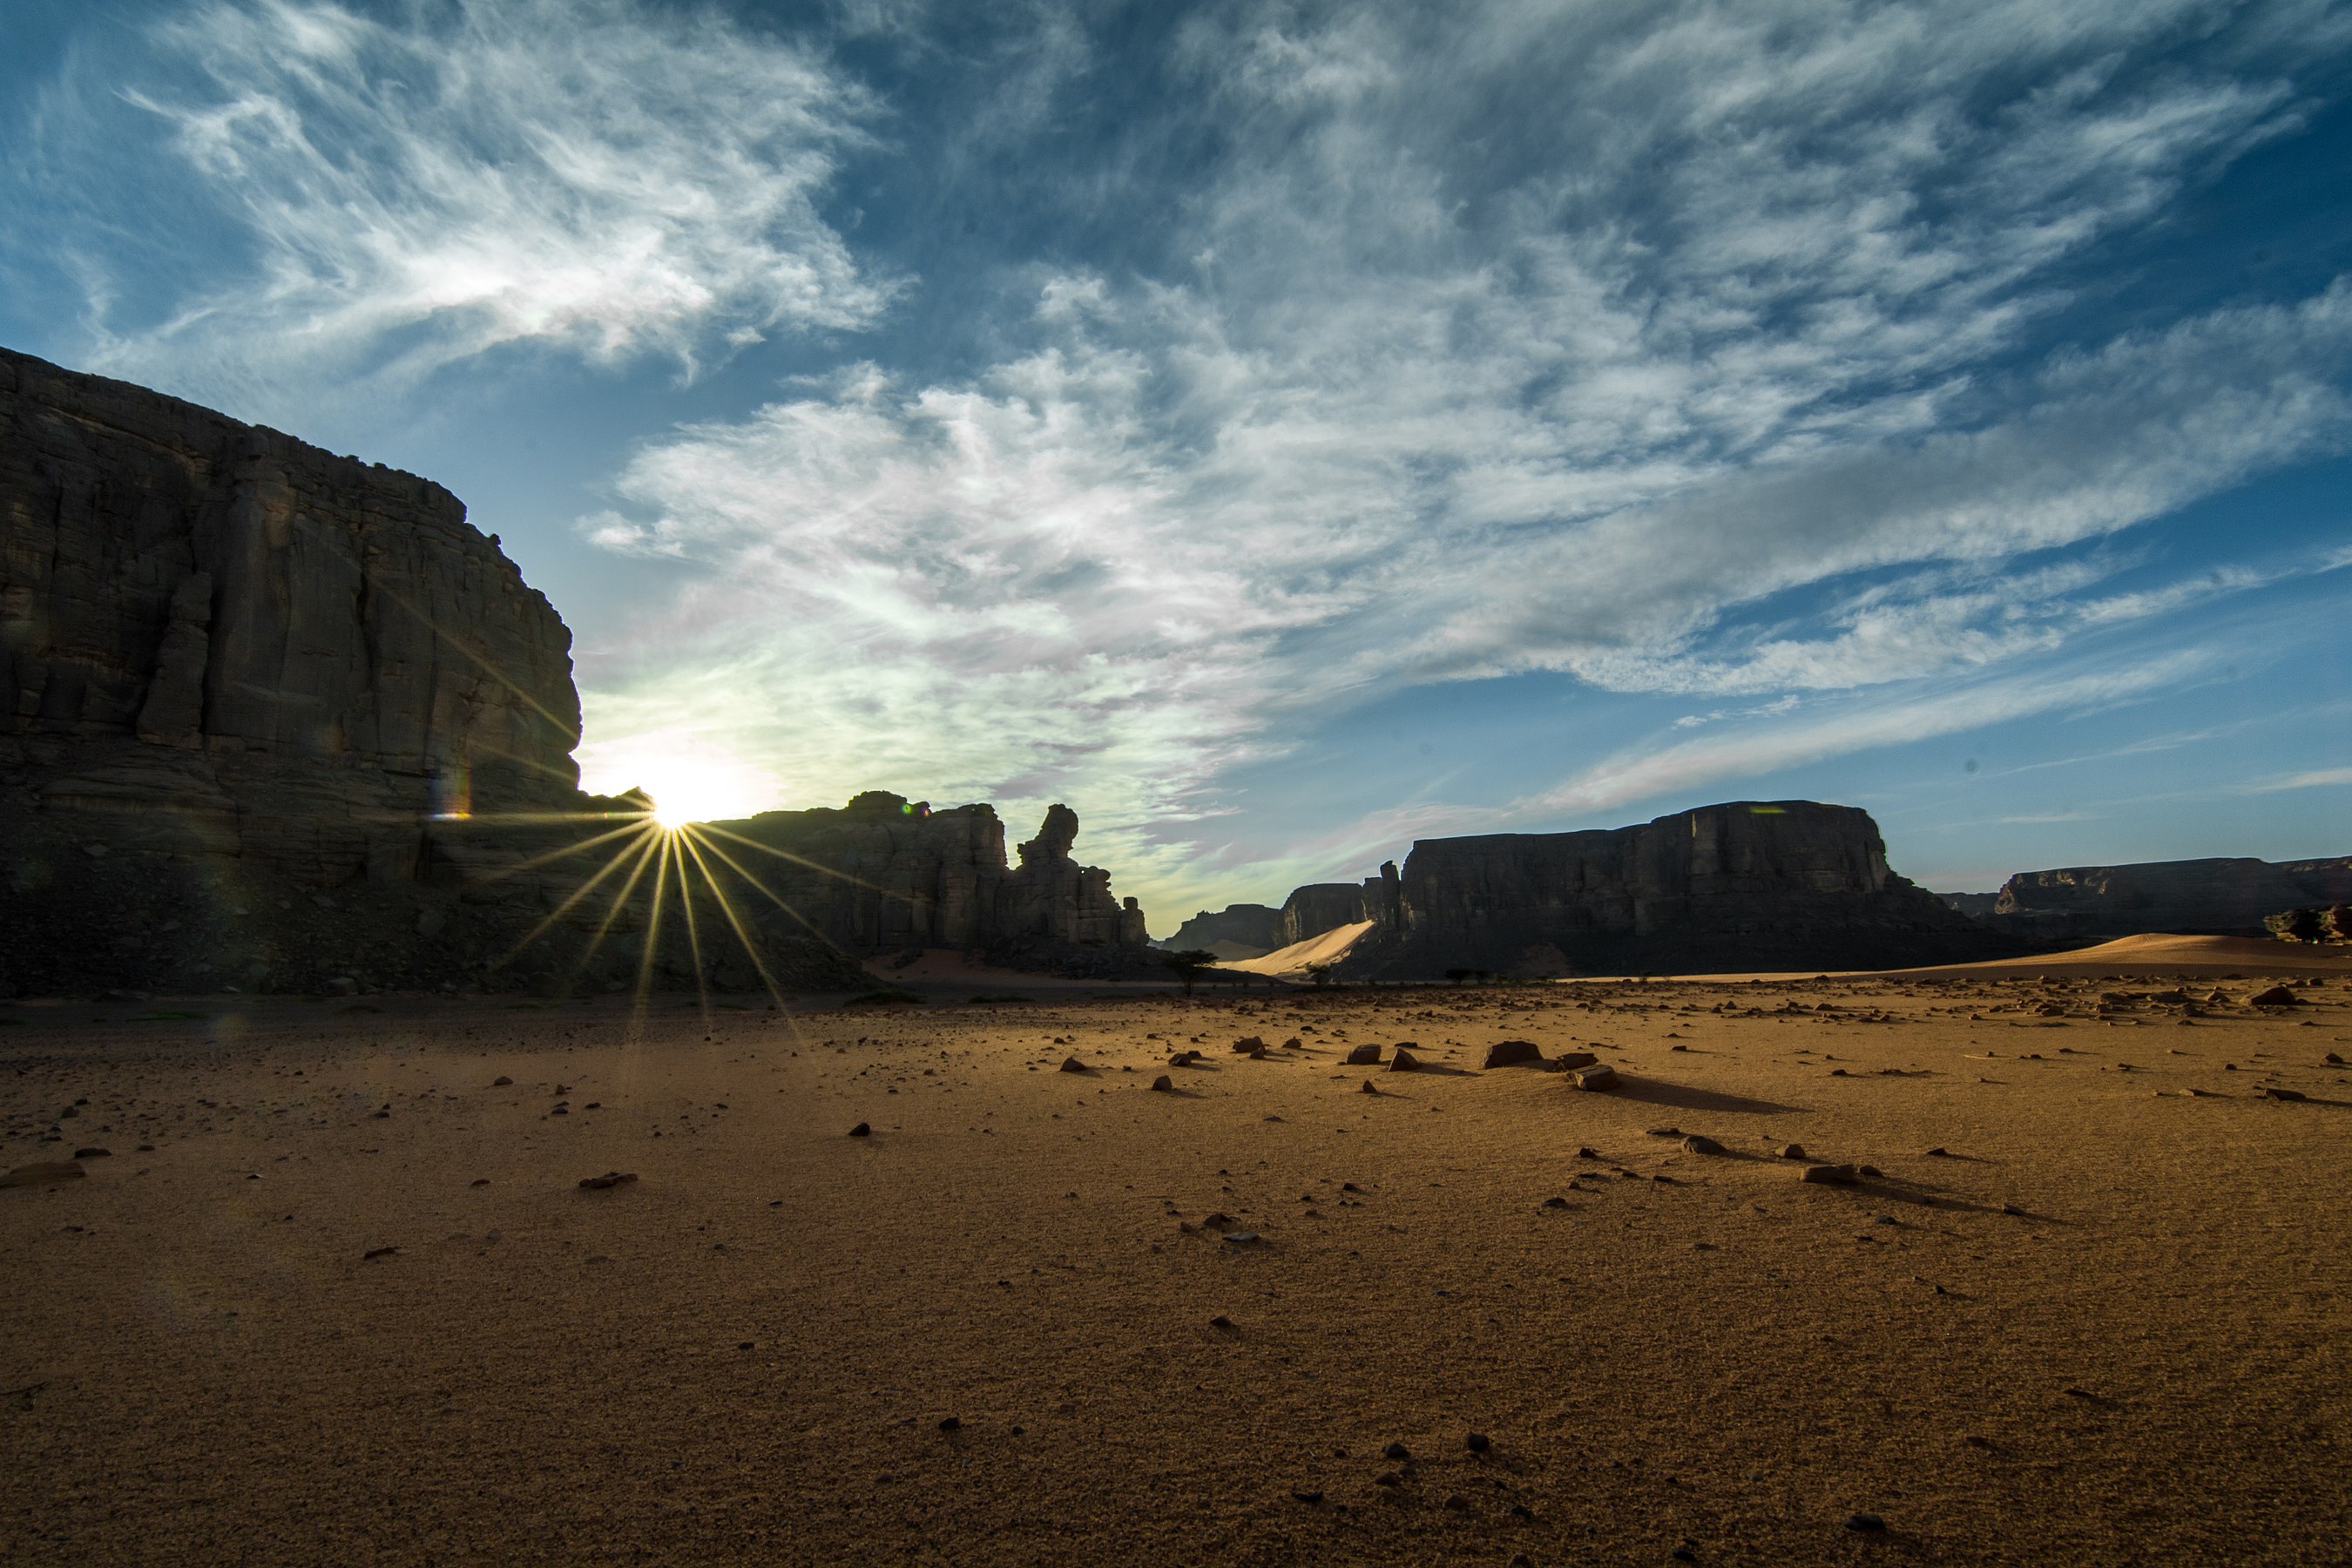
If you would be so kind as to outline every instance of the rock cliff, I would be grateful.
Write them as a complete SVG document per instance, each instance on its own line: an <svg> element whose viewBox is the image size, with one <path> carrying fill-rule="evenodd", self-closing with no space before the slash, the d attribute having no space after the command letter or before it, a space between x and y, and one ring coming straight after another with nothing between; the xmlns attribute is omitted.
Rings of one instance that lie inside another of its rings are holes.
<svg viewBox="0 0 2352 1568"><path fill-rule="evenodd" d="M728 958L733 915L759 902L741 886L725 905L714 896L734 873L660 842L638 799L583 795L572 758L581 720L563 622L449 493L428 480L325 451L175 399L0 350L0 994L77 989L529 984L544 990L656 982L870 985L851 955L925 942L1048 952L1142 943L1142 913L1110 898L1108 874L1069 859L1076 817L1057 805L1011 870L989 807L924 816L912 862L851 831L826 837L807 860L839 852L859 867L822 878L831 889L876 883L804 923L775 909L744 923L751 951ZM824 814L866 825L906 803Z"/></svg>
<svg viewBox="0 0 2352 1568"><path fill-rule="evenodd" d="M2068 944L2149 932L2262 936L2266 916L2299 906L2328 906L2352 901L2352 857L2274 863L2250 858L2224 858L2108 866L2073 867L2018 873L2003 883L1988 920L1996 929L2042 943Z"/></svg>
<svg viewBox="0 0 2352 1568"><path fill-rule="evenodd" d="M1885 966L1990 956L2003 949L2000 940L1890 870L1875 823L1857 808L1797 801L1714 805L1622 829L1545 835L1497 835L1417 841L1403 865L1393 919L1368 904L1379 940L1361 944L1347 967L1354 973L1428 978L1455 968L1522 974Z"/></svg>
<svg viewBox="0 0 2352 1568"><path fill-rule="evenodd" d="M1018 846L1018 863L1007 866L1004 828L992 805L972 805L938 810L886 792L867 792L841 808L764 813L745 820L708 825L699 835L772 893L771 919L796 920L842 947L868 953L929 946L977 951L1002 958L1068 950L1142 949L1148 942L1138 900L1113 897L1107 869L1078 865L1071 855L1079 819L1066 805L1051 805L1035 837Z"/></svg>
<svg viewBox="0 0 2352 1568"><path fill-rule="evenodd" d="M1171 951L1211 951L1224 958L1257 957L1284 945L1282 910L1263 904L1241 903L1229 905L1222 911L1201 910L1159 945Z"/></svg>

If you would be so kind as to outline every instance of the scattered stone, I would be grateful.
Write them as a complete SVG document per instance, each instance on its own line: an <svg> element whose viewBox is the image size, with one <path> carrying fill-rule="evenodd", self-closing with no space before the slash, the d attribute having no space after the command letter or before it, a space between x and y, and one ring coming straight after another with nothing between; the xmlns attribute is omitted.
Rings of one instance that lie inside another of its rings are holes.
<svg viewBox="0 0 2352 1568"><path fill-rule="evenodd" d="M1226 1242L1239 1246L1246 1246L1258 1243L1262 1239L1258 1233L1252 1231L1229 1231L1223 1237Z"/></svg>
<svg viewBox="0 0 2352 1568"><path fill-rule="evenodd" d="M1202 1059L1201 1053L1191 1049L1183 1049L1171 1054L1169 1065L1175 1067L1185 1067Z"/></svg>
<svg viewBox="0 0 2352 1568"><path fill-rule="evenodd" d="M1065 1073L1072 1073L1084 1074L1089 1070L1086 1064L1074 1056L1066 1058L1058 1070Z"/></svg>
<svg viewBox="0 0 2352 1568"><path fill-rule="evenodd" d="M613 1171L601 1175L583 1178L577 1184L581 1189L604 1190L637 1181L639 1177L634 1173Z"/></svg>
<svg viewBox="0 0 2352 1568"><path fill-rule="evenodd" d="M2290 987L2284 985L2273 985L2252 995L2248 1000L2250 1005L2260 1007L2278 1007L2302 1005L2302 999Z"/></svg>
<svg viewBox="0 0 2352 1568"><path fill-rule="evenodd" d="M1790 1142L1780 1145L1776 1152L1778 1157L1787 1160L1801 1161L1808 1158L1805 1149L1801 1143Z"/></svg>
<svg viewBox="0 0 2352 1568"><path fill-rule="evenodd" d="M1323 1501L1324 1496L1323 1492L1318 1489L1294 1489L1290 1494L1295 1500L1309 1505L1318 1505Z"/></svg>
<svg viewBox="0 0 2352 1568"><path fill-rule="evenodd" d="M1558 1069L1570 1071L1597 1065L1598 1058L1593 1053L1585 1051L1564 1052L1549 1061L1549 1065Z"/></svg>
<svg viewBox="0 0 2352 1568"><path fill-rule="evenodd" d="M1360 1088L1362 1093L1376 1095L1381 1092L1377 1087L1372 1081L1367 1079L1362 1081Z"/></svg>
<svg viewBox="0 0 2352 1568"><path fill-rule="evenodd" d="M1390 1070L1402 1072L1417 1070L1419 1064L1416 1058L1409 1052L1400 1047L1394 1053L1389 1065Z"/></svg>
<svg viewBox="0 0 2352 1568"><path fill-rule="evenodd" d="M510 1087L514 1081L509 1076L501 1075L493 1080L492 1087Z"/></svg>
<svg viewBox="0 0 2352 1568"><path fill-rule="evenodd" d="M1570 1206L1568 1200L1564 1196L1555 1195L1545 1199L1539 1206L1545 1209L1563 1209Z"/></svg>
<svg viewBox="0 0 2352 1568"><path fill-rule="evenodd" d="M103 1147L91 1146L75 1149L72 1157L76 1161L90 1159L111 1157L111 1150Z"/></svg>
<svg viewBox="0 0 2352 1568"><path fill-rule="evenodd" d="M1381 1047L1377 1044L1368 1043L1353 1047L1343 1059L1343 1066L1375 1066L1381 1064Z"/></svg>
<svg viewBox="0 0 2352 1568"><path fill-rule="evenodd" d="M1386 1471L1375 1477L1374 1483L1377 1487L1389 1488L1402 1487L1403 1479L1397 1471Z"/></svg>
<svg viewBox="0 0 2352 1568"><path fill-rule="evenodd" d="M1946 1148L1942 1146L1936 1146L1925 1151L1925 1157L1944 1158L1951 1157Z"/></svg>
<svg viewBox="0 0 2352 1568"><path fill-rule="evenodd" d="M1579 1090L1596 1092L1611 1090L1619 1086L1619 1079L1613 1068L1603 1064L1585 1068L1573 1074L1573 1082Z"/></svg>
<svg viewBox="0 0 2352 1568"><path fill-rule="evenodd" d="M1540 1064L1545 1060L1541 1050L1534 1042L1514 1039L1496 1042L1489 1047L1483 1066L1488 1069L1523 1064Z"/></svg>
<svg viewBox="0 0 2352 1568"><path fill-rule="evenodd" d="M87 1173L78 1164L68 1162L47 1162L28 1164L13 1169L0 1177L0 1187L13 1187L38 1185L58 1181L86 1177Z"/></svg>
<svg viewBox="0 0 2352 1568"><path fill-rule="evenodd" d="M1466 1435L1465 1443L1469 1451L1475 1453L1486 1453L1491 1447L1491 1440L1485 1433L1472 1431Z"/></svg>
<svg viewBox="0 0 2352 1568"><path fill-rule="evenodd" d="M1444 1500L1443 1506L1449 1510L1459 1511L1467 1511L1469 1505L1466 1499L1459 1494L1452 1494Z"/></svg>
<svg viewBox="0 0 2352 1568"><path fill-rule="evenodd" d="M1680 1139L1683 1135L1679 1127L1670 1126L1655 1127L1646 1130L1646 1135L1655 1138L1667 1139Z"/></svg>
<svg viewBox="0 0 2352 1568"><path fill-rule="evenodd" d="M1580 1146L1576 1152L1576 1159L1598 1161L1602 1158L1598 1152L1589 1146Z"/></svg>
<svg viewBox="0 0 2352 1568"><path fill-rule="evenodd" d="M2324 1058L2326 1064L2333 1066L2344 1066L2344 1058L2339 1053L2328 1052Z"/></svg>
<svg viewBox="0 0 2352 1568"><path fill-rule="evenodd" d="M2308 1097L2302 1091L2273 1086L2264 1086L2258 1089L2259 1095L2281 1101L2305 1101Z"/></svg>
<svg viewBox="0 0 2352 1568"><path fill-rule="evenodd" d="M854 1126L849 1131L847 1135L853 1138L865 1138L871 1135L870 1124L862 1121Z"/></svg>
<svg viewBox="0 0 2352 1568"><path fill-rule="evenodd" d="M1851 1163L1810 1164L1799 1173L1801 1182L1810 1184L1853 1184L1860 1178L1860 1172Z"/></svg>
<svg viewBox="0 0 2352 1568"><path fill-rule="evenodd" d="M1703 1155L1722 1155L1727 1152L1719 1142L1705 1135L1692 1134L1681 1139L1681 1147L1687 1152Z"/></svg>
<svg viewBox="0 0 2352 1568"><path fill-rule="evenodd" d="M1849 1516L1845 1523L1848 1530L1858 1531L1884 1531L1886 1527L1882 1517L1874 1513L1864 1511L1858 1511Z"/></svg>
<svg viewBox="0 0 2352 1568"><path fill-rule="evenodd" d="M1233 1050L1237 1053L1248 1053L1264 1049L1265 1043L1261 1037L1254 1035L1241 1037L1234 1041Z"/></svg>
<svg viewBox="0 0 2352 1568"><path fill-rule="evenodd" d="M1150 1086L1151 1091L1172 1092L1174 1088L1172 1079L1169 1075L1163 1074L1156 1077Z"/></svg>
<svg viewBox="0 0 2352 1568"><path fill-rule="evenodd" d="M382 1247L367 1250L363 1254L363 1260L371 1260L397 1254L401 1250L397 1245Z"/></svg>
<svg viewBox="0 0 2352 1568"><path fill-rule="evenodd" d="M961 1430L962 1425L959 1416L950 1415L941 1419L938 1424L938 1429L943 1433L952 1433Z"/></svg>
<svg viewBox="0 0 2352 1568"><path fill-rule="evenodd" d="M1404 1461L1412 1458L1408 1449L1401 1441L1391 1441L1382 1449L1382 1457L1393 1461Z"/></svg>
<svg viewBox="0 0 2352 1568"><path fill-rule="evenodd" d="M2012 1203L2003 1203L2000 1211L2006 1216L2021 1217L2026 1215L2027 1212L2023 1207Z"/></svg>
<svg viewBox="0 0 2352 1568"><path fill-rule="evenodd" d="M1234 1326L1228 1316L1220 1314L1210 1319L1210 1326L1221 1330L1231 1330Z"/></svg>

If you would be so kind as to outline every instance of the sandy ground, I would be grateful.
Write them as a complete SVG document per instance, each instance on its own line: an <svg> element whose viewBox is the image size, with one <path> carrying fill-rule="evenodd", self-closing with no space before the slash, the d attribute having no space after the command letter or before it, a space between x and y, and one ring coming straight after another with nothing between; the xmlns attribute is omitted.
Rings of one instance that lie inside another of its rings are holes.
<svg viewBox="0 0 2352 1568"><path fill-rule="evenodd" d="M2245 1005L2284 958L2196 984L2223 1002L2099 1001L2164 985L2050 965L2023 975L1128 996L785 1015L667 998L634 1027L625 1004L200 1002L0 1009L0 1167L105 1145L82 1179L0 1190L7 1333L0 1339L0 1557L9 1562L1566 1563L2342 1563L2351 1507L2351 1070L2352 963L2306 959L2293 1008ZM1502 1038L1597 1051L1625 1080L1604 1095L1536 1068L1475 1070ZM1788 1142L1884 1173L1853 1187L1801 1183ZM1432 1071L1341 1068L1347 1047L1402 1040ZM638 1181L583 1191L580 1178L618 1169Z"/></svg>
<svg viewBox="0 0 2352 1568"><path fill-rule="evenodd" d="M1313 966L1329 966L1345 958L1357 942L1374 930L1374 922L1368 921L1346 924L1253 959L1229 961L1219 967L1232 972L1297 980L1307 978Z"/></svg>

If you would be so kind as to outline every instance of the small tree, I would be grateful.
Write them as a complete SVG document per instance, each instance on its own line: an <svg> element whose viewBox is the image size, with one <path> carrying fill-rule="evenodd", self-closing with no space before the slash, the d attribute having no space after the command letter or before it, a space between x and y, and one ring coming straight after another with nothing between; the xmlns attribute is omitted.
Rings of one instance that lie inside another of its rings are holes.
<svg viewBox="0 0 2352 1568"><path fill-rule="evenodd" d="M1331 981L1331 965L1328 963L1311 963L1306 966L1306 971L1312 984L1318 987L1327 986Z"/></svg>
<svg viewBox="0 0 2352 1568"><path fill-rule="evenodd" d="M1204 950L1185 950L1163 953L1161 963L1176 974L1182 986L1184 996L1190 998L1202 973L1216 965L1218 961L1215 954Z"/></svg>

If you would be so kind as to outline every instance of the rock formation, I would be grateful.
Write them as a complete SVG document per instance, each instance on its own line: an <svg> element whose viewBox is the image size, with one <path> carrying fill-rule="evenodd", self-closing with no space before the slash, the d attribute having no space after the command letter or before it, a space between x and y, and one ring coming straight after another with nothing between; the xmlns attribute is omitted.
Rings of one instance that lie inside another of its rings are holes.
<svg viewBox="0 0 2352 1568"><path fill-rule="evenodd" d="M866 953L931 946L981 952L1001 958L1067 950L1143 949L1148 942L1138 901L1111 895L1108 870L1078 865L1069 853L1079 830L1076 812L1058 803L1049 808L1036 837L1018 846L1019 864L1007 867L1004 829L992 806L979 804L938 810L886 792L867 792L841 808L766 813L740 821L707 825L698 836L758 880L793 918L842 947Z"/></svg>
<svg viewBox="0 0 2352 1568"><path fill-rule="evenodd" d="M1427 978L1457 969L1528 974L1885 966L1991 956L2004 950L1999 940L1889 869L1876 825L1860 809L1807 802L1713 805L1624 829L1543 835L1513 834L1417 841L1405 861L1392 913L1368 897L1363 916L1377 921L1375 938L1359 944L1345 966L1350 973Z"/></svg>
<svg viewBox="0 0 2352 1568"><path fill-rule="evenodd" d="M321 450L156 393L0 351L0 994L67 989L369 986L528 983L542 988L709 979L822 985L872 984L846 955L918 942L1020 947L1035 954L1143 942L1141 911L1111 900L1106 873L1069 860L1076 817L1058 805L1009 873L992 811L971 806L924 831L967 841L939 855L930 882L887 854L869 861L884 891L805 925L779 910L748 912L749 952L726 960L731 914L710 888L733 874L661 845L638 800L583 795L572 757L581 721L563 622L449 493L427 480Z"/></svg>
<svg viewBox="0 0 2352 1568"><path fill-rule="evenodd" d="M1236 903L1220 911L1200 910L1159 946L1173 951L1209 951L1225 959L1255 958L1284 945L1282 910L1263 904Z"/></svg>
<svg viewBox="0 0 2352 1568"><path fill-rule="evenodd" d="M2002 885L1987 922L2007 933L2043 944L2070 945L2148 932L2263 936L2266 916L2300 906L2327 907L2352 900L2352 857L2273 863L2248 857L2045 869L2014 875Z"/></svg>

